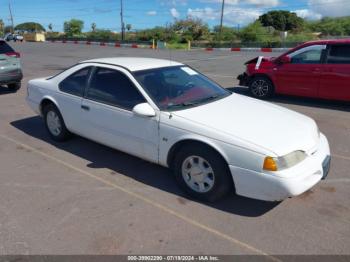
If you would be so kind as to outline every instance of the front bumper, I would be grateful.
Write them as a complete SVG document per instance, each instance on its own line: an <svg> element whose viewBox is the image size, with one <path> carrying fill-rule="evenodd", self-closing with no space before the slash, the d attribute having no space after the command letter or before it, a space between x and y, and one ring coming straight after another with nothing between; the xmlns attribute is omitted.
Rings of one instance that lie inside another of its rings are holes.
<svg viewBox="0 0 350 262"><path fill-rule="evenodd" d="M320 139L317 151L310 155L303 161L294 167L273 173L274 172L269 173L257 172L233 166L229 166L234 180L237 194L251 198L268 201L280 201L290 197L299 195L310 189L327 176L330 168L330 154L329 145L326 137L322 133Z"/></svg>
<svg viewBox="0 0 350 262"><path fill-rule="evenodd" d="M238 81L239 79L239 86L248 86L249 84L249 75L248 77L247 73L242 73L244 74L240 74L237 78Z"/></svg>
<svg viewBox="0 0 350 262"><path fill-rule="evenodd" d="M18 69L19 70L15 70L7 72L0 73L0 84L7 84L16 83L21 81L23 77L23 75L22 71Z"/></svg>

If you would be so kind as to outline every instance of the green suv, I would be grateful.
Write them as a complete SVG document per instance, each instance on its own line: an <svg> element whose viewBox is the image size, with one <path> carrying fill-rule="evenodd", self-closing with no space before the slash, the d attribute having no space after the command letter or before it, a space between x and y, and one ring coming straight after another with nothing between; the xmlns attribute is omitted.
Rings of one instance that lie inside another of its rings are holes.
<svg viewBox="0 0 350 262"><path fill-rule="evenodd" d="M0 39L0 85L5 85L12 91L17 91L21 86L21 81L23 77L20 61L20 54L14 51L12 47L8 45L5 41Z"/></svg>

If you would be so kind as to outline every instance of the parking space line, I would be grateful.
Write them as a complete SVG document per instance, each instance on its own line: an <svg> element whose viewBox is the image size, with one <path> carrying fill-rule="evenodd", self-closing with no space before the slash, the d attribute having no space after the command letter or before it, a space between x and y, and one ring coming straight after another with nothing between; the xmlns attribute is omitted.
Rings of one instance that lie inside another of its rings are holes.
<svg viewBox="0 0 350 262"><path fill-rule="evenodd" d="M350 178L336 178L332 179L328 179L324 180L324 182L333 183L346 183L350 182Z"/></svg>
<svg viewBox="0 0 350 262"><path fill-rule="evenodd" d="M344 156L336 154L331 154L332 157L338 158L346 160L350 160L350 157L346 156Z"/></svg>
<svg viewBox="0 0 350 262"><path fill-rule="evenodd" d="M235 56L239 56L241 55L227 54L229 55L221 56L209 57L205 59L195 59L185 60L181 61L180 59L181 63L199 62L202 61L212 60L216 60L226 58L231 58Z"/></svg>
<svg viewBox="0 0 350 262"><path fill-rule="evenodd" d="M45 153L33 147L18 141L2 134L0 134L0 138L1 138L24 148L28 149L37 154L49 159L66 167L84 175L94 179L106 185L108 185L140 200L167 213L172 215L188 223L189 224L201 229L226 240L232 243L242 247L255 253L261 255L265 256L273 261L282 261L277 258L273 256L268 254L261 250L228 235L208 226L188 217L181 214L167 207L152 200L118 185L93 174L84 170L74 166L60 159Z"/></svg>
<svg viewBox="0 0 350 262"><path fill-rule="evenodd" d="M222 75L206 73L206 75L210 76L211 77L226 78L230 78L234 79L235 77L231 75Z"/></svg>

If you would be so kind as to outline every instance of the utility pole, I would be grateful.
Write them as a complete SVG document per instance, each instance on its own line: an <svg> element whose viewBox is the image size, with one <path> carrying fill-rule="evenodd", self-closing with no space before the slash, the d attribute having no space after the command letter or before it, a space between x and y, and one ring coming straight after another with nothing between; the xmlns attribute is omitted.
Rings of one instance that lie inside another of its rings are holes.
<svg viewBox="0 0 350 262"><path fill-rule="evenodd" d="M121 25L121 40L124 41L125 35L124 36L125 29L123 17L123 0L120 0L120 9Z"/></svg>
<svg viewBox="0 0 350 262"><path fill-rule="evenodd" d="M221 41L222 31L223 24L224 10L225 4L225 0L222 0L222 4L221 17L220 24L219 37L219 41Z"/></svg>
<svg viewBox="0 0 350 262"><path fill-rule="evenodd" d="M11 5L9 1L9 6L10 18L12 27L11 28L11 32L13 35L14 31L14 24L12 12L11 7Z"/></svg>

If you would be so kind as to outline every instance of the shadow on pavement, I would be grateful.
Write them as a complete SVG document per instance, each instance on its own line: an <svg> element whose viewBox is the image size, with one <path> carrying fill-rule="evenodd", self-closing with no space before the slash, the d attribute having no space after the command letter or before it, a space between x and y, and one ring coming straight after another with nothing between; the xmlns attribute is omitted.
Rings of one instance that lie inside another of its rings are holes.
<svg viewBox="0 0 350 262"><path fill-rule="evenodd" d="M278 103L294 105L311 107L315 108L319 108L335 110L347 112L350 112L350 102L339 101L329 100L325 100L313 98L300 97L283 95L276 95L268 100L266 101L270 102L274 102ZM237 93L242 95L251 96L247 87L242 87L238 86L240 87L232 87L226 88L232 92Z"/></svg>
<svg viewBox="0 0 350 262"><path fill-rule="evenodd" d="M123 175L147 185L177 195L180 203L185 203L187 198L181 190L177 187L175 179L170 170L121 152L80 137L75 137L65 143L56 143L51 140L46 132L42 119L38 116L12 122L11 125L28 135L49 143L60 149L85 159L91 163L87 165L90 168L107 168L111 170L109 175ZM276 207L281 202L267 202L241 197L233 194L215 203L204 203L208 206L230 213L242 216L255 217L262 215Z"/></svg>
<svg viewBox="0 0 350 262"><path fill-rule="evenodd" d="M0 95L11 94L16 92L10 90L5 86L0 86Z"/></svg>

